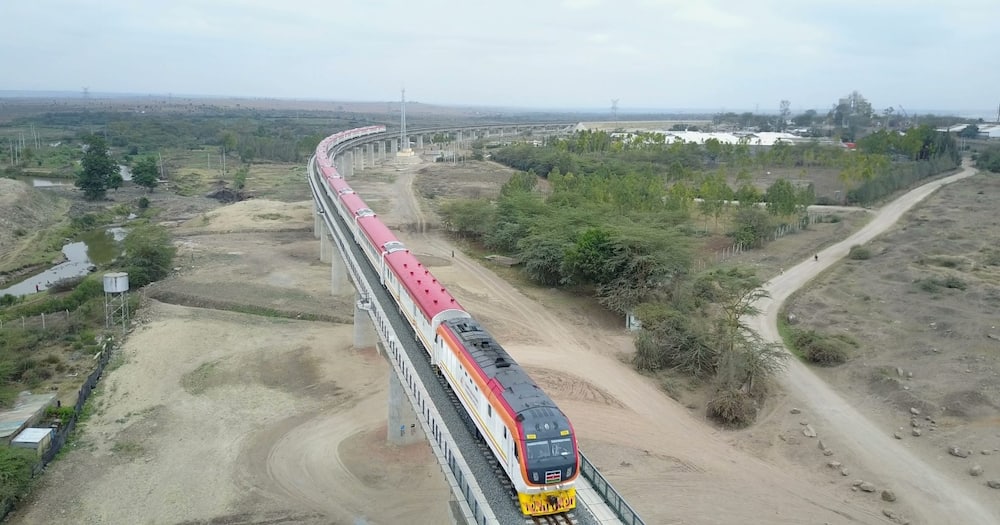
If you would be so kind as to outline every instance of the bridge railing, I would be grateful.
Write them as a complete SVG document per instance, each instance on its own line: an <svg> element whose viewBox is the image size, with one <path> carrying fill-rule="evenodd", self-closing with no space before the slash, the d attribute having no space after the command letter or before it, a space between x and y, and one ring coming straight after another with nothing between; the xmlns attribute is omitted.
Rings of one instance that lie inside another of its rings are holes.
<svg viewBox="0 0 1000 525"><path fill-rule="evenodd" d="M580 453L581 463L580 473L590 482L592 486L605 501L610 509L615 513L624 525L645 525L644 522L624 499L582 452Z"/></svg>

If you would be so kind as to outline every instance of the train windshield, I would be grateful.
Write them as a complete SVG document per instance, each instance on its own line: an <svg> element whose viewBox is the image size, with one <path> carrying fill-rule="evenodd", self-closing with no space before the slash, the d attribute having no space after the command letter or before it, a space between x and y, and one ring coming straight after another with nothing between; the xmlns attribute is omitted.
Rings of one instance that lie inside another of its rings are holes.
<svg viewBox="0 0 1000 525"><path fill-rule="evenodd" d="M536 460L551 457L566 457L573 454L573 448L571 440L567 438L549 440L547 441L527 442L528 460Z"/></svg>

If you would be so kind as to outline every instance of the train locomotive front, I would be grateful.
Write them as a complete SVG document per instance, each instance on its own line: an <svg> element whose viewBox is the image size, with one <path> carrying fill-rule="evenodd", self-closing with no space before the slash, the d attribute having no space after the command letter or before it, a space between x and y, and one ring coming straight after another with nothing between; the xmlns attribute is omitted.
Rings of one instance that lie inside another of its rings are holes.
<svg viewBox="0 0 1000 525"><path fill-rule="evenodd" d="M438 329L436 362L453 387L514 486L522 514L536 516L566 512L576 507L575 481L579 471L577 443L569 420L550 398L492 336L473 318L456 318L442 321Z"/></svg>
<svg viewBox="0 0 1000 525"><path fill-rule="evenodd" d="M575 480L579 468L576 442L569 421L558 408L553 405L536 407L524 411L517 416L524 440L520 443L524 452L524 466L525 486L517 491L522 512L527 515L544 515L565 512L576 507Z"/></svg>

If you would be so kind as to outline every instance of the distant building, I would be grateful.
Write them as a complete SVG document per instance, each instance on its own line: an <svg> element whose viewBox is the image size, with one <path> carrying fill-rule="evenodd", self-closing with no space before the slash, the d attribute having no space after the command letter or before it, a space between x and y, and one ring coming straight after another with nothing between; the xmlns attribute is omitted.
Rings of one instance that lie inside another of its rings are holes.
<svg viewBox="0 0 1000 525"><path fill-rule="evenodd" d="M979 127L979 137L989 139L1000 139L1000 123L995 125L985 125Z"/></svg>

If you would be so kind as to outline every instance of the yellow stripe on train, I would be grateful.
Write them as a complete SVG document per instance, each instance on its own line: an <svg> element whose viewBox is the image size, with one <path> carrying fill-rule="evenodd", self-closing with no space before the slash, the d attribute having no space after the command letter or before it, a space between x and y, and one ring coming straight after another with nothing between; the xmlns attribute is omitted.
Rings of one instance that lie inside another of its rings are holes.
<svg viewBox="0 0 1000 525"><path fill-rule="evenodd" d="M536 494L530 494L518 493L519 501L522 513L526 515L537 516L561 513L570 511L576 507L575 488L570 488L562 491L554 491Z"/></svg>

